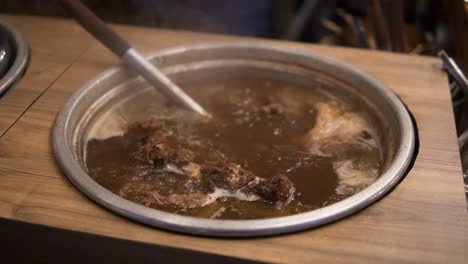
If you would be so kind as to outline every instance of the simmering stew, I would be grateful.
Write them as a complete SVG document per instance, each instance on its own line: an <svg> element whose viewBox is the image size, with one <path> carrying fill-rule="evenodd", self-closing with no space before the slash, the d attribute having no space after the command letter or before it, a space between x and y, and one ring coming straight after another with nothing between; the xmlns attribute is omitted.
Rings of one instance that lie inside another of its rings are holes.
<svg viewBox="0 0 468 264"><path fill-rule="evenodd" d="M210 120L166 104L163 110L155 112L141 120L126 123L123 134L105 138L90 137L86 145L85 164L92 178L107 189L127 199L142 205L169 212L197 217L227 219L256 219L289 215L316 209L341 200L358 192L375 181L379 175L382 162L379 143L372 125L351 105L312 87L302 87L285 82L261 77L246 77L241 80L234 78L219 78L215 81L193 84L192 95L214 116Z"/></svg>

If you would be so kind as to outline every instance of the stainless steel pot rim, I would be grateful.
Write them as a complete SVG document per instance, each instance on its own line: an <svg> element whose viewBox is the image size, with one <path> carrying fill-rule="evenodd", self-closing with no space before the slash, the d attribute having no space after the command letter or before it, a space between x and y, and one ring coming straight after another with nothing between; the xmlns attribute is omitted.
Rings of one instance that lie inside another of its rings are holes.
<svg viewBox="0 0 468 264"><path fill-rule="evenodd" d="M267 44L237 43L211 43L191 46L186 46L164 50L151 55L150 59L201 49L261 49L275 53L300 55L314 61L319 61L329 64L334 67L344 70L368 83L385 95L395 109L402 134L401 141L393 162L385 172L372 184L360 192L337 203L312 211L294 215L274 218L251 220L222 220L198 218L173 214L150 208L131 202L107 190L94 181L83 169L73 155L66 133L70 120L70 116L80 100L103 79L113 75L122 70L122 65L115 66L106 71L77 90L62 108L57 117L53 131L52 143L55 156L58 163L67 177L78 189L100 205L114 212L140 222L157 227L174 231L198 235L211 236L238 237L265 236L292 232L322 225L340 219L357 211L371 204L386 194L391 188L395 186L404 175L412 159L415 145L415 133L411 119L404 105L394 93L368 75L344 63L314 52L292 48L272 46Z"/></svg>
<svg viewBox="0 0 468 264"><path fill-rule="evenodd" d="M5 75L1 78L0 83L0 95L7 91L24 73L29 62L30 54L29 47L23 35L13 27L7 23L0 20L0 27L4 27L9 33L13 39L16 52L15 58L13 63Z"/></svg>

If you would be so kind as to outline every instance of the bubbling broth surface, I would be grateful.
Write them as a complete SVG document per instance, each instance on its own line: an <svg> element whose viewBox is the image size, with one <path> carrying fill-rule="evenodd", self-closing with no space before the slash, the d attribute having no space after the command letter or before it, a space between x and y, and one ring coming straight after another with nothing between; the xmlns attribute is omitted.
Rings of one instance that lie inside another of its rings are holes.
<svg viewBox="0 0 468 264"><path fill-rule="evenodd" d="M246 76L241 78L218 78L214 81L184 84L192 96L214 115L208 120L168 105L138 121L128 121L125 125L123 135L95 138L91 135L86 145L85 163L91 177L107 189L127 199L153 208L184 215L208 218L233 219L250 219L283 216L313 210L349 197L375 181L379 174L382 161L374 130L355 108L312 87L302 87L281 81L257 77Z"/></svg>

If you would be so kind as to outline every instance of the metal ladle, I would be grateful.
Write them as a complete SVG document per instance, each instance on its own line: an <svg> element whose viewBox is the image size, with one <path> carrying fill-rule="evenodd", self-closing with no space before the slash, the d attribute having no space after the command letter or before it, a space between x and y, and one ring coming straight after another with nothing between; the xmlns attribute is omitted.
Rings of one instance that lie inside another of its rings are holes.
<svg viewBox="0 0 468 264"><path fill-rule="evenodd" d="M180 106L205 116L211 116L202 107L181 89L156 67L142 56L138 51L116 33L109 28L104 22L78 0L61 0L64 7L68 12L72 16L90 33L114 53L120 57L126 64L135 70L140 74L151 84L167 97L171 99Z"/></svg>

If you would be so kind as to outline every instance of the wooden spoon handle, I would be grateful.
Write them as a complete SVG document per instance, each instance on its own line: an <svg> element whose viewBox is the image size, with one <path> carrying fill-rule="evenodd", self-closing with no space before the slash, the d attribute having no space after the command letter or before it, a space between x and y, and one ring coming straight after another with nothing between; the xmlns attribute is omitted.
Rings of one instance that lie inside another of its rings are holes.
<svg viewBox="0 0 468 264"><path fill-rule="evenodd" d="M97 39L100 41L112 51L120 57L124 55L127 50L131 48L129 44L112 30L99 18L90 10L78 0L61 0L61 2L66 11L90 33Z"/></svg>

